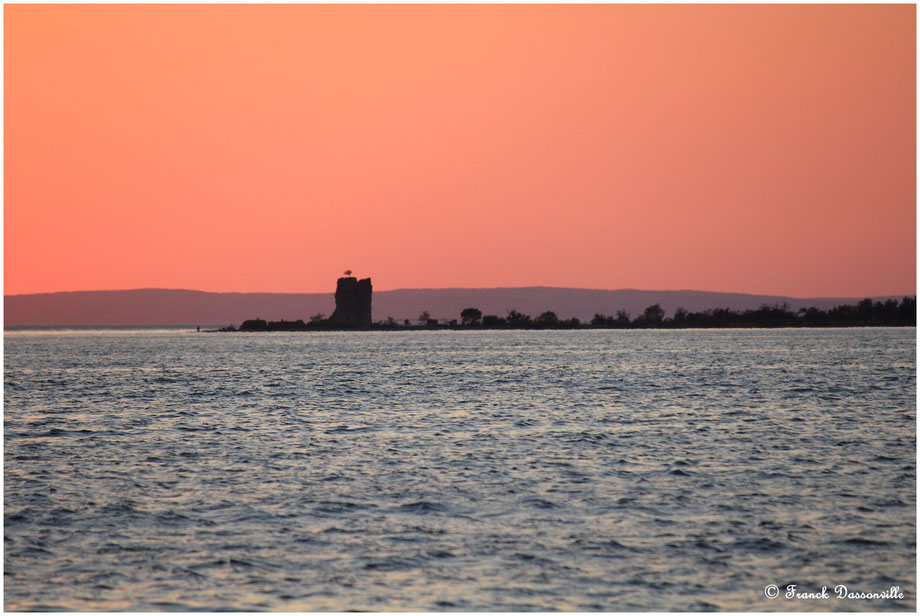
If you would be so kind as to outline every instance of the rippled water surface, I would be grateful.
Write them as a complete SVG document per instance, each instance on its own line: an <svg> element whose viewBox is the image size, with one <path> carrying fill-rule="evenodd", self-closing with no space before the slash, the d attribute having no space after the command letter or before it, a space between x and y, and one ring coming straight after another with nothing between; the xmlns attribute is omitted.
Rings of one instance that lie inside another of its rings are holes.
<svg viewBox="0 0 920 616"><path fill-rule="evenodd" d="M7 609L484 610L824 610L913 609L915 602L915 329L699 331L570 331L206 334L172 331L5 332L5 605ZM770 583L813 591L845 583L851 591L880 592L898 584L904 600L842 601L767 599L763 588Z"/></svg>

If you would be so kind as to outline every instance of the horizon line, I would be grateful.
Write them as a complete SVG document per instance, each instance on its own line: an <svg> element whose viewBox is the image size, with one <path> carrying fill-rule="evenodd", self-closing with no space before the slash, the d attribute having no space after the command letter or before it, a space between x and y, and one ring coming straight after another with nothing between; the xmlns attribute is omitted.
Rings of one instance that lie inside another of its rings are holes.
<svg viewBox="0 0 920 616"><path fill-rule="evenodd" d="M472 287L405 287L378 290L374 289L374 293L386 293L402 291L473 291L541 289L608 292L623 291L631 291L655 293L679 293L683 292L775 297L794 299L853 299L876 298L909 297L916 296L916 292L880 294L799 296L777 293L730 291L716 291L686 288L680 289L644 289L633 287L624 287L611 289L603 288L556 286L544 285L527 285L521 286ZM100 293L150 291L166 291L214 294L259 295L334 295L336 291L286 291L282 292L270 291L208 291L197 289L161 287L138 287L118 289L89 289L19 293L4 293L4 298L11 297L76 293Z"/></svg>

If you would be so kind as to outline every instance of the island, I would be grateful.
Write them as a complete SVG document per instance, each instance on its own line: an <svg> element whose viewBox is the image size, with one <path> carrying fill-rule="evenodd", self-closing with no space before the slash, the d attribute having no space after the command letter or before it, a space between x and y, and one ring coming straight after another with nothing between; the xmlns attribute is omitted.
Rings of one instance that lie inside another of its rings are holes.
<svg viewBox="0 0 920 616"><path fill-rule="evenodd" d="M785 304L762 306L756 309L736 310L717 308L696 312L679 308L669 317L658 303L650 306L634 318L624 310L617 311L615 315L595 314L593 320L584 322L576 318L560 318L554 311L546 311L535 317L511 309L504 317L486 314L474 307L463 308L459 313L459 319L436 319L423 310L417 320L404 319L401 323L391 317L377 323L372 320L372 284L370 278L360 279L348 275L338 279L335 294L335 310L328 319L320 313L308 319L269 321L259 318L246 320L237 328L232 325L213 331L228 332L262 332L351 330L534 329L639 329L828 327L855 327L916 326L916 297L903 297L900 302L894 299L873 302L869 297L853 305L843 305L825 310L817 308L802 308L794 312Z"/></svg>

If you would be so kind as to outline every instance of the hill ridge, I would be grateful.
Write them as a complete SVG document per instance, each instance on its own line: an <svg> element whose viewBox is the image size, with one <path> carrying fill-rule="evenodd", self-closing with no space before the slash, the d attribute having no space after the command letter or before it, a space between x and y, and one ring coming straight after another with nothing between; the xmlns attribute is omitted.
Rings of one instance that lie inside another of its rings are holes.
<svg viewBox="0 0 920 616"><path fill-rule="evenodd" d="M307 319L319 313L329 316L334 308L334 293L217 292L188 289L139 288L118 290L68 291L4 295L4 326L129 325L190 325L237 325L246 319L260 317L272 320ZM445 319L458 318L462 309L475 306L485 314L505 315L511 308L533 316L551 309L561 318L591 319L595 313L612 314L624 309L634 316L652 304L659 303L670 316L678 307L693 311L715 308L745 309L786 302L793 309L812 307L826 309L837 305L857 303L862 297L839 297L801 298L789 296L689 290L595 289L568 287L531 286L470 288L398 289L373 292L373 319L416 319L422 311L428 311L433 318ZM872 300L901 299L902 295L872 296Z"/></svg>

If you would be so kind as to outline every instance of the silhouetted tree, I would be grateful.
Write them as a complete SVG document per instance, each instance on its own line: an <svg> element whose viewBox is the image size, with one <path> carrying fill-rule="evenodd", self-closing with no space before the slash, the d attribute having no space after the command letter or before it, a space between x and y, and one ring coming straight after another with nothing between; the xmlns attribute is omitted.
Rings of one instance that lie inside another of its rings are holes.
<svg viewBox="0 0 920 616"><path fill-rule="evenodd" d="M513 309L508 312L507 319L508 324L515 327L519 327L529 325L532 321L531 316L521 313L514 309Z"/></svg>
<svg viewBox="0 0 920 616"><path fill-rule="evenodd" d="M656 326L661 325L664 318L665 312L660 306L659 304L655 304L646 308L641 318L646 325L651 325Z"/></svg>
<svg viewBox="0 0 920 616"><path fill-rule="evenodd" d="M679 306L675 312L672 322L675 326L684 326L686 323L688 314L689 314L687 310Z"/></svg>
<svg viewBox="0 0 920 616"><path fill-rule="evenodd" d="M608 316L598 313L595 314L591 322L592 325L596 327L611 327L622 328L629 327L631 324L628 313L622 309L617 312L617 317Z"/></svg>
<svg viewBox="0 0 920 616"><path fill-rule="evenodd" d="M430 314L428 310L425 310L419 315L418 320L420 321L424 324L427 324L430 319Z"/></svg>
<svg viewBox="0 0 920 616"><path fill-rule="evenodd" d="M827 315L825 311L812 307L808 308L801 308L797 314L797 319L803 326L814 327L823 326L827 324Z"/></svg>
<svg viewBox="0 0 920 616"><path fill-rule="evenodd" d="M506 323L506 320L495 315L485 315L482 320L482 325L485 327L495 327L507 324Z"/></svg>
<svg viewBox="0 0 920 616"><path fill-rule="evenodd" d="M465 326L474 326L479 325L482 317L482 312L476 308L467 308L461 311L461 323Z"/></svg>
<svg viewBox="0 0 920 616"><path fill-rule="evenodd" d="M559 319L555 312L551 311L546 311L538 316L534 321L535 324L546 327L549 326L554 326L558 325Z"/></svg>
<svg viewBox="0 0 920 616"><path fill-rule="evenodd" d="M904 297L898 307L897 318L900 323L906 325L916 325L916 297Z"/></svg>

